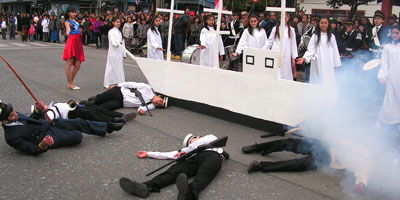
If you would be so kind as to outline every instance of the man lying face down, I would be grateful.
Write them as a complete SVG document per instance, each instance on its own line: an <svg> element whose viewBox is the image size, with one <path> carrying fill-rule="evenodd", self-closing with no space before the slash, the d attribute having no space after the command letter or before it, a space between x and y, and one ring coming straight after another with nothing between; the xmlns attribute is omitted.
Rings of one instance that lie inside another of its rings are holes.
<svg viewBox="0 0 400 200"><path fill-rule="evenodd" d="M161 98L161 96L156 96L153 91L150 85L144 83L130 82L124 82L113 86L110 86L107 91L90 98L86 101L81 101L80 104L87 105L97 104L109 110L113 110L124 107L133 107L138 108L138 114L145 115L148 110L156 107L165 108L167 107L167 98Z"/></svg>

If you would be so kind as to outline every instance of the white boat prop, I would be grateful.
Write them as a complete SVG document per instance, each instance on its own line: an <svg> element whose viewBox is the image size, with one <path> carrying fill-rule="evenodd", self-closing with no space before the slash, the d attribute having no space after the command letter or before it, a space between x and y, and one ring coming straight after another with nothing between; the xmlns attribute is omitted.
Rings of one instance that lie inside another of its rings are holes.
<svg viewBox="0 0 400 200"><path fill-rule="evenodd" d="M159 60L135 57L121 45L130 57L136 61L155 92L175 98L205 104L260 119L283 124L291 126L295 126L319 112L324 105L325 99L325 87L319 85L315 85L298 82L279 79L279 71L282 61L283 51L274 51L248 48L243 50L243 72L239 72L220 69L215 67L208 67L185 63L171 61L170 43L171 39L172 20L170 22L168 40L167 60ZM209 9L205 9L204 12L213 12L218 13L217 30L208 34L220 34L220 24L222 13L227 14L232 13L227 11L223 11L222 0L219 0L219 10ZM281 8L266 8L270 11L282 11L282 15L281 20L284 21L284 12L295 9L286 8L286 2L282 1ZM182 11L177 11L173 10L174 0L171 0L171 9L157 9L158 11L169 12L171 20L173 13L182 13ZM215 50L214 61L214 66L218 63L218 50ZM285 41L281 39L281 50ZM217 39L216 49L219 46Z"/></svg>

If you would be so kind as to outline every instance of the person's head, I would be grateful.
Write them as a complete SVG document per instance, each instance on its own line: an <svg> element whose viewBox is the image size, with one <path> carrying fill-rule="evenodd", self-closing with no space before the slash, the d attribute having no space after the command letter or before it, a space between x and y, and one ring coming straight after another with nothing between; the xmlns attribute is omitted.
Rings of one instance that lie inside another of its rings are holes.
<svg viewBox="0 0 400 200"><path fill-rule="evenodd" d="M238 20L239 16L237 13L232 13L232 19L234 20Z"/></svg>
<svg viewBox="0 0 400 200"><path fill-rule="evenodd" d="M309 21L307 13L306 15L305 13L302 17L302 23L308 23Z"/></svg>
<svg viewBox="0 0 400 200"><path fill-rule="evenodd" d="M65 19L75 19L76 15L77 15L76 10L74 7L71 6L67 8L65 16Z"/></svg>
<svg viewBox="0 0 400 200"><path fill-rule="evenodd" d="M293 23L298 24L300 20L298 19L301 18L297 15L295 15L292 20L292 22L295 22Z"/></svg>
<svg viewBox="0 0 400 200"><path fill-rule="evenodd" d="M311 21L311 24L315 27L317 27L317 25L319 22L320 18L318 16L314 16Z"/></svg>
<svg viewBox="0 0 400 200"><path fill-rule="evenodd" d="M354 22L349 20L349 21L346 22L346 31L347 33L351 32L354 28Z"/></svg>
<svg viewBox="0 0 400 200"><path fill-rule="evenodd" d="M96 22L100 21L100 17L96 17Z"/></svg>
<svg viewBox="0 0 400 200"><path fill-rule="evenodd" d="M213 15L207 15L205 18L205 22L204 27L214 27L215 21L215 19Z"/></svg>
<svg viewBox="0 0 400 200"><path fill-rule="evenodd" d="M256 15L251 15L249 18L250 26L253 28L258 28L258 23L259 21Z"/></svg>
<svg viewBox="0 0 400 200"><path fill-rule="evenodd" d="M388 19L388 23L393 25L396 21L397 22L398 19L396 15L395 14L391 14L393 15L390 15Z"/></svg>
<svg viewBox="0 0 400 200"><path fill-rule="evenodd" d="M119 12L118 8L114 8L114 13L118 13Z"/></svg>
<svg viewBox="0 0 400 200"><path fill-rule="evenodd" d="M262 22L260 21L264 20L264 14L262 13L261 12L258 16L258 21Z"/></svg>
<svg viewBox="0 0 400 200"><path fill-rule="evenodd" d="M161 23L161 21L162 19L158 17L156 17L153 22L153 25L157 27L159 27Z"/></svg>
<svg viewBox="0 0 400 200"><path fill-rule="evenodd" d="M186 135L186 136L183 141L183 147L187 147L194 142L201 138L201 136L194 136L193 134L190 134Z"/></svg>
<svg viewBox="0 0 400 200"><path fill-rule="evenodd" d="M0 102L0 122L1 120L3 124L7 124L11 122L19 120L18 119L18 115L14 110L11 104L7 104Z"/></svg>
<svg viewBox="0 0 400 200"><path fill-rule="evenodd" d="M318 39L317 40L317 44L319 44L321 36L321 33L327 33L328 41L327 39L328 44L330 41L332 36L331 31L330 25L330 21L328 17L321 17L318 24L316 27L314 35L315 34L316 34Z"/></svg>
<svg viewBox="0 0 400 200"><path fill-rule="evenodd" d="M147 23L147 21L143 19L142 18L141 23L142 25L146 25Z"/></svg>
<svg viewBox="0 0 400 200"><path fill-rule="evenodd" d="M130 17L128 17L127 20L128 23L131 23L132 22L132 18Z"/></svg>
<svg viewBox="0 0 400 200"><path fill-rule="evenodd" d="M330 30L329 23L329 19L325 17L321 18L319 22L317 27L323 32L327 32L328 30L329 28Z"/></svg>
<svg viewBox="0 0 400 200"><path fill-rule="evenodd" d="M112 22L113 27L118 28L120 27L121 23L119 18L117 17L113 17L111 22Z"/></svg>
<svg viewBox="0 0 400 200"><path fill-rule="evenodd" d="M154 96L151 100L151 102L157 107L166 107L164 106L165 104L165 103L163 99L160 95L156 95L158 96Z"/></svg>
<svg viewBox="0 0 400 200"><path fill-rule="evenodd" d="M164 15L164 21L168 21L169 19L169 14L165 14L167 15Z"/></svg>
<svg viewBox="0 0 400 200"><path fill-rule="evenodd" d="M104 20L103 23L103 25L108 25L108 20Z"/></svg>
<svg viewBox="0 0 400 200"><path fill-rule="evenodd" d="M227 27L226 22L221 22L221 29L226 29Z"/></svg>
<svg viewBox="0 0 400 200"><path fill-rule="evenodd" d="M276 13L274 12L270 12L268 16L269 20L275 21L276 19Z"/></svg>
<svg viewBox="0 0 400 200"><path fill-rule="evenodd" d="M200 17L199 16L195 16L194 21L195 24L199 24L200 22Z"/></svg>
<svg viewBox="0 0 400 200"><path fill-rule="evenodd" d="M374 24L375 26L379 26L383 24L385 17L384 13L382 11L378 10L376 12L375 10L374 17Z"/></svg>
<svg viewBox="0 0 400 200"><path fill-rule="evenodd" d="M394 25L391 30L391 35L392 41L396 42L400 42L400 26L398 25Z"/></svg>
<svg viewBox="0 0 400 200"><path fill-rule="evenodd" d="M334 18L333 20L332 18L330 26L331 28L331 30L336 30L337 26L337 22Z"/></svg>
<svg viewBox="0 0 400 200"><path fill-rule="evenodd" d="M188 17L190 13L190 9L188 8L185 9L185 13Z"/></svg>
<svg viewBox="0 0 400 200"><path fill-rule="evenodd" d="M52 14L51 16L50 14L49 19L52 20L53 18Z"/></svg>
<svg viewBox="0 0 400 200"><path fill-rule="evenodd" d="M366 17L362 17L361 20L361 24L366 25L370 23L368 18Z"/></svg>
<svg viewBox="0 0 400 200"><path fill-rule="evenodd" d="M242 11L241 14L242 19L247 19L248 17L248 12L246 11Z"/></svg>
<svg viewBox="0 0 400 200"><path fill-rule="evenodd" d="M290 17L289 13L286 13L285 16L285 25L287 25L290 19Z"/></svg>
<svg viewBox="0 0 400 200"><path fill-rule="evenodd" d="M364 30L365 28L363 24L360 24L358 28L359 31L363 33L364 33Z"/></svg>

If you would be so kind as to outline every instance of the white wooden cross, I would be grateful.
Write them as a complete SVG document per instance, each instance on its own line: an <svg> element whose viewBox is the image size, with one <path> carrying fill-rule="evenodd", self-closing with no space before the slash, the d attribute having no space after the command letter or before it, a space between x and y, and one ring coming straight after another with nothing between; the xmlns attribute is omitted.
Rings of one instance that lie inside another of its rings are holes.
<svg viewBox="0 0 400 200"><path fill-rule="evenodd" d="M184 14L184 11L182 10L174 10L174 6L175 4L174 0L171 0L171 4L170 9L157 8L156 10L159 12L165 12L170 13L169 22L168 38L167 51L167 61L170 61L171 59L171 39L172 35L173 21L173 15L174 13L179 14Z"/></svg>
<svg viewBox="0 0 400 200"><path fill-rule="evenodd" d="M220 31L221 22L222 14L225 14L232 15L232 12L223 10L223 0L219 0L218 3L218 9L214 9L204 8L204 12L210 12L217 13L217 30L215 31L209 32L209 34L216 34L216 42L214 51L213 66L214 68L218 68L219 64L219 55L218 57L219 49L219 42L220 42L219 38L221 34L230 34L230 32L228 31Z"/></svg>
<svg viewBox="0 0 400 200"><path fill-rule="evenodd" d="M284 46L285 41L283 35L284 30L285 26L284 25L285 20L286 12L294 12L296 11L295 8L286 8L286 0L281 0L281 7L266 7L266 11L282 12L281 13L281 25L279 31L281 33L280 42L279 54L281 57L279 62L278 60L278 67L281 68L283 62L282 62L284 50L285 44ZM289 26L288 28L290 29L290 26L288 25ZM267 0L267 4L268 2L268 0Z"/></svg>

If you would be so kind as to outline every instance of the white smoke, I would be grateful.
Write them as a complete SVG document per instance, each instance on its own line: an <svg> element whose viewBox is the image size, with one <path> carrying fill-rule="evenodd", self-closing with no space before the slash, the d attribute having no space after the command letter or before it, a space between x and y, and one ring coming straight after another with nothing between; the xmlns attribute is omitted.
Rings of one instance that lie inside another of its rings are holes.
<svg viewBox="0 0 400 200"><path fill-rule="evenodd" d="M301 134L307 137L318 139L328 144L327 148L335 150L335 157L339 164L351 172L342 182L342 186L345 187L344 191L348 192L348 196L351 200L360 196L351 189L359 182L363 182L366 186L366 195L376 195L384 199L400 199L400 134L394 127L384 126L379 129L375 128L377 118L384 94L384 87L377 82L376 77L378 69L370 71L362 71L360 64L354 59L342 62L342 66L336 73L337 83L339 90L339 102L337 107L325 110L318 115L308 120L300 125L302 131ZM353 185L349 185L349 180L353 180Z"/></svg>

